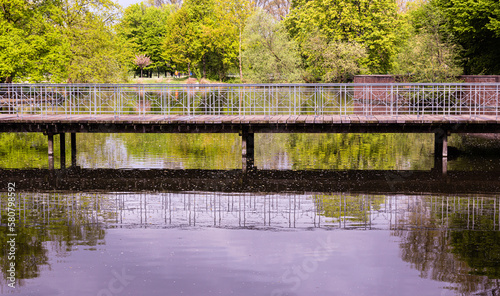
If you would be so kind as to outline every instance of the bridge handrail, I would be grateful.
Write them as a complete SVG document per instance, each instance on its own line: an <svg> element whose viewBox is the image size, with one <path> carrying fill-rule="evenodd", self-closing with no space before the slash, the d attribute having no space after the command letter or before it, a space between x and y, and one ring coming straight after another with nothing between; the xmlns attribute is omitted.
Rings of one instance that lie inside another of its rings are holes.
<svg viewBox="0 0 500 296"><path fill-rule="evenodd" d="M69 116L79 114L120 116L125 115L186 115L190 116L205 115L236 115L240 116L255 115L340 115L358 114L366 116L435 115L467 115L472 117L487 115L498 117L500 89L500 83L359 83L347 84L0 84L0 114L14 114L19 117L26 115L39 114L44 116L63 114Z"/></svg>

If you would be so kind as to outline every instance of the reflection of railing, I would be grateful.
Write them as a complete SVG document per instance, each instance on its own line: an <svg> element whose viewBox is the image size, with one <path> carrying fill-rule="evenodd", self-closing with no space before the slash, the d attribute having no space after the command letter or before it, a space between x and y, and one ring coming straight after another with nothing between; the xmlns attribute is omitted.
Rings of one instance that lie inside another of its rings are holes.
<svg viewBox="0 0 500 296"><path fill-rule="evenodd" d="M19 218L23 225L71 225L78 229L85 225L100 228L115 227L121 225L163 227L191 226L244 227L304 228L314 227L372 229L388 229L397 231L413 229L443 229L500 230L500 207L498 197L485 195L473 196L447 195L443 196L425 195L388 195L325 193L256 193L249 192L234 193L193 191L189 192L94 193L20 193L18 202L20 214ZM0 218L6 221L6 211L0 211ZM87 243L96 243L97 237L89 237ZM7 194L0 195L1 202L6 202ZM98 235L98 231L94 230L93 234Z"/></svg>
<svg viewBox="0 0 500 296"><path fill-rule="evenodd" d="M98 84L94 85L76 84L0 84L0 113L15 114L19 116L26 114L40 114L44 115L63 114L70 116L74 114L105 115L178 115L299 115L303 114L326 115L345 115L349 114L394 116L410 114L415 115L491 115L498 116L500 84L462 84L263 84L251 85L247 84L235 85L226 84L200 85L116 85Z"/></svg>

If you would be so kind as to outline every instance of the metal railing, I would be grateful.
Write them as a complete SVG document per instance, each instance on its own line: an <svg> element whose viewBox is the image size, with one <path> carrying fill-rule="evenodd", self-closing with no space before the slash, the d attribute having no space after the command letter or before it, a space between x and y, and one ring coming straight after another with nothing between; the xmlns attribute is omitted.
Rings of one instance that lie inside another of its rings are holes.
<svg viewBox="0 0 500 296"><path fill-rule="evenodd" d="M486 84L398 84L205 84L174 85L146 84L0 84L0 114L14 114L20 117L27 115L65 115L69 118L73 115L113 115L117 117L125 115L160 115L166 117L174 115L196 116L201 115L344 115L355 114L363 116L386 115L390 116L411 115L466 115L472 117L483 115L492 115L498 118L500 83Z"/></svg>

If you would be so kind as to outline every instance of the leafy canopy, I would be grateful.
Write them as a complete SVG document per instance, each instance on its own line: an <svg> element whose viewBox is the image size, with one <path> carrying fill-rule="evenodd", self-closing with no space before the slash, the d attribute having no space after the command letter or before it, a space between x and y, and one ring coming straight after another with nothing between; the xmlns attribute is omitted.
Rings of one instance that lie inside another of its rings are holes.
<svg viewBox="0 0 500 296"><path fill-rule="evenodd" d="M396 2L392 0L381 0L377 1L365 0L295 0L292 4L292 8L289 15L285 20L286 25L291 35L301 46L312 33L318 32L325 38L327 42L336 41L357 42L366 47L368 56L363 62L372 73L389 73L392 69L394 57L397 52L397 46L405 36L401 35L403 23L399 16Z"/></svg>
<svg viewBox="0 0 500 296"><path fill-rule="evenodd" d="M460 55L461 61L465 74L500 74L500 32L500 2L497 0L432 0L431 2L441 10L447 20L446 29L453 37L456 44L461 47Z"/></svg>
<svg viewBox="0 0 500 296"><path fill-rule="evenodd" d="M255 13L248 18L244 33L245 38L243 42L245 49L243 56L245 63L245 71L250 80L257 82L291 82L300 81L302 77L301 68L301 63L297 45L294 40L290 39L282 23L275 20L272 16L258 8Z"/></svg>

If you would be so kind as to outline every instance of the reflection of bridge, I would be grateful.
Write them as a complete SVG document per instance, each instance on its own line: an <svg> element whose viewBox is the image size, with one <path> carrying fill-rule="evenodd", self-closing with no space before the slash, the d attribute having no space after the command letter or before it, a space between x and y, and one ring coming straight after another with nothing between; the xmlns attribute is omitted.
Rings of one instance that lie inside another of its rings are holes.
<svg viewBox="0 0 500 296"><path fill-rule="evenodd" d="M500 230L500 205L496 196L465 196L447 195L443 196L423 195L382 195L331 193L264 193L258 192L232 193L193 191L184 192L93 193L85 192L49 193L19 192L18 197L19 211L22 216L21 220L26 226L32 223L53 224L67 224L79 227L85 225L100 227L173 227L194 226L208 227L306 228L319 227L340 228L409 230L417 228L434 229L455 229Z"/></svg>
<svg viewBox="0 0 500 296"><path fill-rule="evenodd" d="M435 133L435 144L436 168L446 173L447 138L450 133L500 133L499 104L499 84L323 84L293 85L6 85L0 86L0 132L42 132L48 135L49 167L53 168L53 134L61 134L61 167L65 167L65 133L71 133L72 165L76 165L76 133L240 133L242 137L242 167L245 171L253 167L255 133Z"/></svg>
<svg viewBox="0 0 500 296"><path fill-rule="evenodd" d="M241 192L352 192L375 193L404 193L408 194L421 193L500 193L500 175L496 172L462 171L449 171L446 177L434 171L389 171L361 170L342 171L326 170L306 170L302 171L286 170L254 170L250 172L244 173L239 170L168 170L158 169L152 170L104 169L32 170L0 170L0 178L6 182L16 182L17 190L38 191L98 191L111 192L170 191Z"/></svg>

